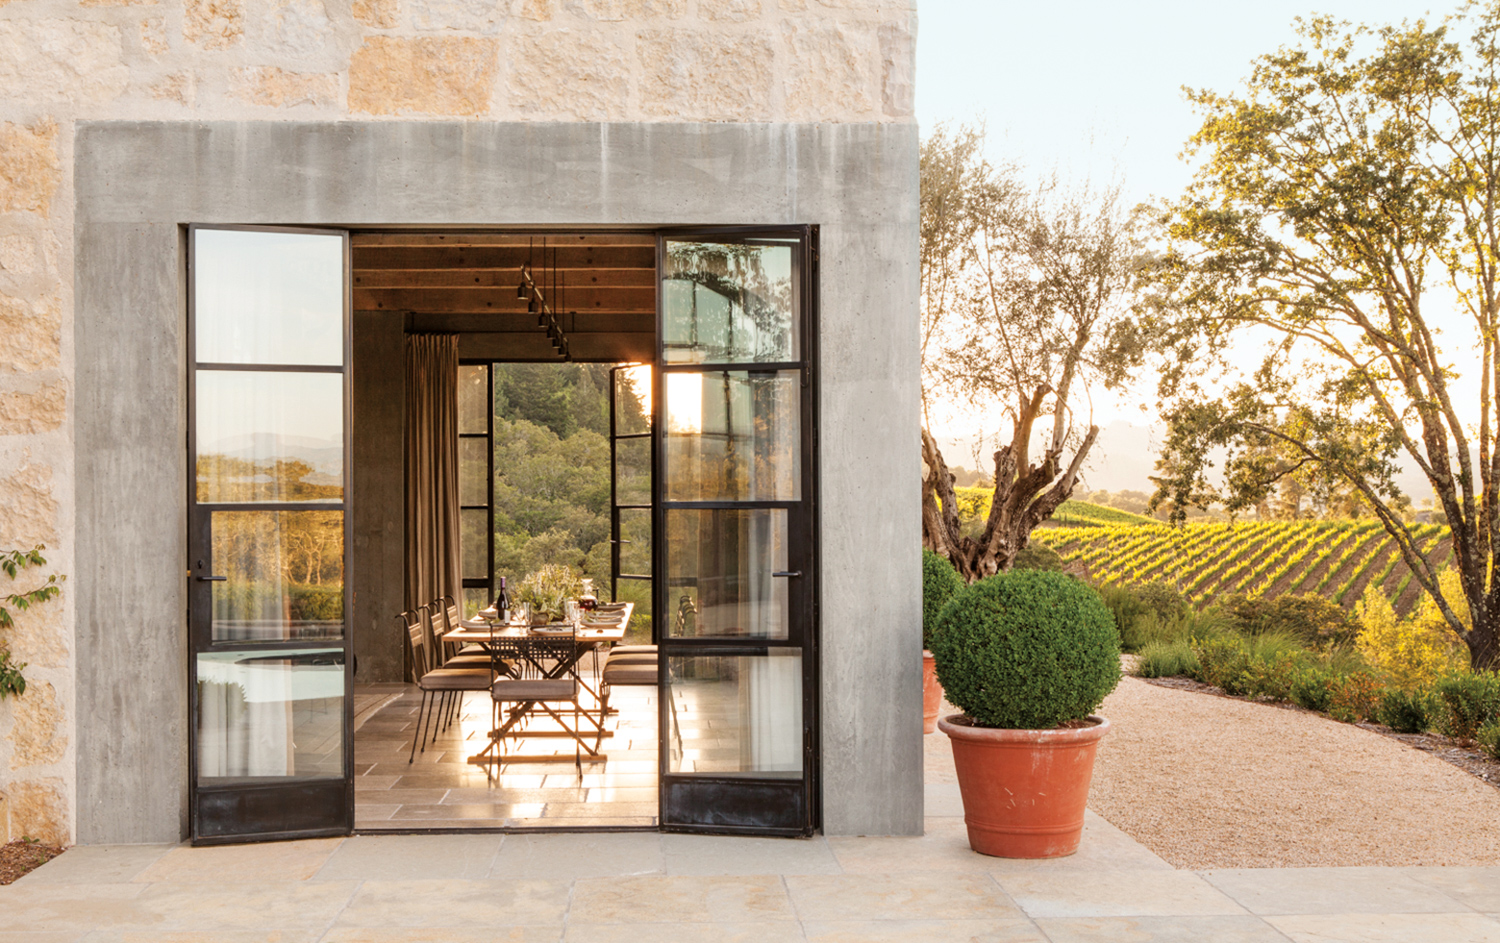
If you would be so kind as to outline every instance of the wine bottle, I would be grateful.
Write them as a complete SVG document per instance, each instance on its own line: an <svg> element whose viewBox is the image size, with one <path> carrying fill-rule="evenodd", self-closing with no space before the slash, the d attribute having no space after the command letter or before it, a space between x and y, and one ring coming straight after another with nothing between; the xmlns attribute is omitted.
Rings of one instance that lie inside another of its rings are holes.
<svg viewBox="0 0 1500 943"><path fill-rule="evenodd" d="M496 611L496 619L503 624L510 622L510 602L506 588L506 578L501 576L498 593L494 601L493 607Z"/></svg>

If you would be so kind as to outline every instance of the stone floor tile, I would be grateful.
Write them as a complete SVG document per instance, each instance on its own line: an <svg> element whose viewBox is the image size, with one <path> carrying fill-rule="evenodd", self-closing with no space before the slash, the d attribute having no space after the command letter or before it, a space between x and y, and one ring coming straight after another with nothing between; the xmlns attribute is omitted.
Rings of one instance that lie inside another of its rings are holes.
<svg viewBox="0 0 1500 943"><path fill-rule="evenodd" d="M116 845L76 846L26 875L17 881L17 885L44 884L83 884L120 883L129 881L178 846L171 844L150 845Z"/></svg>
<svg viewBox="0 0 1500 943"><path fill-rule="evenodd" d="M562 939L563 927L544 925L540 926L514 926L493 928L381 928L335 927L321 938L320 943L557 943Z"/></svg>
<svg viewBox="0 0 1500 943"><path fill-rule="evenodd" d="M315 875L316 880L394 880L454 878L459 879L482 879L489 875L492 863L503 843L504 835L496 834L355 836L346 840Z"/></svg>
<svg viewBox="0 0 1500 943"><path fill-rule="evenodd" d="M0 914L6 927L31 933L80 934L97 928L118 925L132 926L141 924L144 913L136 899L146 890L146 885L131 883L97 884L91 885L17 883L0 887Z"/></svg>
<svg viewBox="0 0 1500 943"><path fill-rule="evenodd" d="M271 884L233 884L214 886L201 883L162 883L147 885L135 901L141 913L140 920L116 923L121 929L148 929L154 932L182 930L203 931L239 931L248 928L292 930L297 929L325 929L348 902L356 887L355 882L320 882L316 884L298 880ZM107 927L110 923L98 923L99 928Z"/></svg>
<svg viewBox="0 0 1500 943"><path fill-rule="evenodd" d="M639 876L626 878L584 878L575 882L568 923L599 924L763 922L795 919L795 915L781 878L772 876Z"/></svg>
<svg viewBox="0 0 1500 943"><path fill-rule="evenodd" d="M926 833L920 836L878 836L862 837L834 836L827 839L828 846L845 873L885 873L931 871L988 871L991 860L974 852L969 848L962 820L949 817L931 817L926 820Z"/></svg>
<svg viewBox="0 0 1500 943"><path fill-rule="evenodd" d="M97 930L83 936L79 943L317 943L322 935L322 928L295 930L201 930L167 931L152 929L126 930Z"/></svg>
<svg viewBox="0 0 1500 943"><path fill-rule="evenodd" d="M992 872L1012 873L1033 871L1043 873L1062 871L1173 870L1173 866L1145 846L1091 810L1086 810L1084 830L1078 850L1073 855L1047 859L1006 859L985 856Z"/></svg>
<svg viewBox="0 0 1500 943"><path fill-rule="evenodd" d="M804 921L920 920L990 920L1025 918L1015 904L987 874L925 873L816 875L788 876L785 881L798 915Z"/></svg>
<svg viewBox="0 0 1500 943"><path fill-rule="evenodd" d="M82 931L39 931L17 930L0 930L0 943L76 943L84 938Z"/></svg>
<svg viewBox="0 0 1500 943"><path fill-rule="evenodd" d="M1046 943L1046 938L1030 920L1019 918L996 920L912 920L816 921L804 922L803 929L809 943L958 943Z"/></svg>
<svg viewBox="0 0 1500 943"><path fill-rule="evenodd" d="M1090 871L1086 876L1062 871L1047 873L996 873L995 878L1028 915L1036 918L1096 917L1101 916L1187 916L1243 914L1244 910L1231 899L1196 874L1179 871Z"/></svg>
<svg viewBox="0 0 1500 943"><path fill-rule="evenodd" d="M586 877L630 876L662 873L664 869L660 833L633 833L572 834L560 833L527 835L514 833L508 836L493 861L489 877L495 879L537 878L571 880Z"/></svg>
<svg viewBox="0 0 1500 943"><path fill-rule="evenodd" d="M334 838L297 841L199 847L180 846L171 850L138 874L133 880L141 882L198 883L218 884L233 883L259 883L306 880L320 869L344 839Z"/></svg>
<svg viewBox="0 0 1500 943"><path fill-rule="evenodd" d="M568 882L532 880L502 882L471 880L365 881L337 919L336 927L407 928L495 928L513 926L561 926L568 908L569 888Z"/></svg>
<svg viewBox="0 0 1500 943"><path fill-rule="evenodd" d="M956 783L929 783L924 786L924 814L928 817L962 817L964 813L959 787Z"/></svg>
<svg viewBox="0 0 1500 943"><path fill-rule="evenodd" d="M1259 917L1252 915L1227 915L1223 916L1161 916L1040 919L1035 922L1053 943L1287 943L1286 937Z"/></svg>
<svg viewBox="0 0 1500 943"><path fill-rule="evenodd" d="M772 921L741 923L673 923L620 925L610 924L581 924L570 921L564 940L568 943L673 943L802 943L805 939L800 925L794 921Z"/></svg>
<svg viewBox="0 0 1500 943"><path fill-rule="evenodd" d="M1500 912L1500 867L1415 867L1404 869L1405 873L1421 883L1439 890L1449 897L1475 910L1490 913Z"/></svg>
<svg viewBox="0 0 1500 943"><path fill-rule="evenodd" d="M1300 868L1296 869L1234 869L1202 872L1205 878L1256 914L1333 914L1430 913L1459 912L1469 909L1440 890L1417 880L1405 869L1373 868Z"/></svg>
<svg viewBox="0 0 1500 943"><path fill-rule="evenodd" d="M666 873L675 875L794 874L837 874L843 872L825 840L821 835L808 839L771 838L676 834L665 834L660 837Z"/></svg>
<svg viewBox="0 0 1500 943"><path fill-rule="evenodd" d="M1500 921L1471 912L1439 914L1311 914L1272 916L1265 919L1296 943L1500 943Z"/></svg>

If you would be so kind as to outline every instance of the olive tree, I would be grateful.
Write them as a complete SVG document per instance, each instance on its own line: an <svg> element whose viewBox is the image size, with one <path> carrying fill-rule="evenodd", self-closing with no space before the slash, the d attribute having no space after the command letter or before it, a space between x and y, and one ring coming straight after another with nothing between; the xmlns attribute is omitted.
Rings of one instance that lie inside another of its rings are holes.
<svg viewBox="0 0 1500 943"><path fill-rule="evenodd" d="M1163 217L1170 246L1160 270L1158 326L1174 333L1162 377L1169 424L1155 499L1175 509L1222 498L1231 510L1255 505L1285 476L1295 474L1352 490L1385 527L1414 575L1479 668L1500 666L1500 542L1500 455L1495 438L1500 421L1500 129L1500 8L1472 4L1435 26L1422 21L1374 29L1318 18L1298 22L1299 43L1257 59L1251 77L1237 94L1189 91L1204 120L1191 143L1201 161L1192 187ZM1452 555L1471 617L1464 619L1439 590L1440 556L1416 538L1394 476L1403 462L1425 476L1452 529ZM1263 352L1225 381L1246 344ZM1222 484L1207 471L1228 449Z"/></svg>
<svg viewBox="0 0 1500 943"><path fill-rule="evenodd" d="M948 557L968 582L1009 568L1036 528L1070 495L1098 433L1086 404L1090 384L1118 385L1142 359L1143 347L1132 309L1146 255L1137 214L1126 207L1118 187L1067 186L1054 177L1032 183L1016 167L991 165L982 155L982 133L967 127L952 132L940 126L921 147L921 259L924 428L922 498L924 547ZM988 515L978 536L963 533L951 474L931 431L931 407L938 398L1002 409L1010 423L1009 440L993 453L994 492Z"/></svg>

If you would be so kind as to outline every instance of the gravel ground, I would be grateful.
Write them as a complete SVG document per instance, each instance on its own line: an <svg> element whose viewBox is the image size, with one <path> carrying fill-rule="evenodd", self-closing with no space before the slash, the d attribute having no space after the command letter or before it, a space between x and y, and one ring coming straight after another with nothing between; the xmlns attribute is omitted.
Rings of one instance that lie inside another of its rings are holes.
<svg viewBox="0 0 1500 943"><path fill-rule="evenodd" d="M1113 727L1099 749L1089 807L1174 865L1183 868L1458 865L1500 865L1500 791L1457 768L1388 737L1313 714L1157 686L1127 676L1101 709ZM954 782L948 738L939 733L926 737L926 769L929 782Z"/></svg>

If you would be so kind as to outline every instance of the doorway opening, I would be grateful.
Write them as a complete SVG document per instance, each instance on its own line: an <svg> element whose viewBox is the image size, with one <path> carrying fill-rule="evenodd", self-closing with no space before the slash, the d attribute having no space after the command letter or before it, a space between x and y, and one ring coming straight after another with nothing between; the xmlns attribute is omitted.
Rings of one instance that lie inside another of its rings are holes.
<svg viewBox="0 0 1500 943"><path fill-rule="evenodd" d="M817 759L815 253L813 228L627 232L363 232L191 227L189 325L200 324L193 368L196 489L189 501L194 572L194 841L388 830L652 827L797 836L816 827ZM512 601L531 604L531 619L486 617L504 579ZM307 255L308 238L344 262Z"/></svg>

